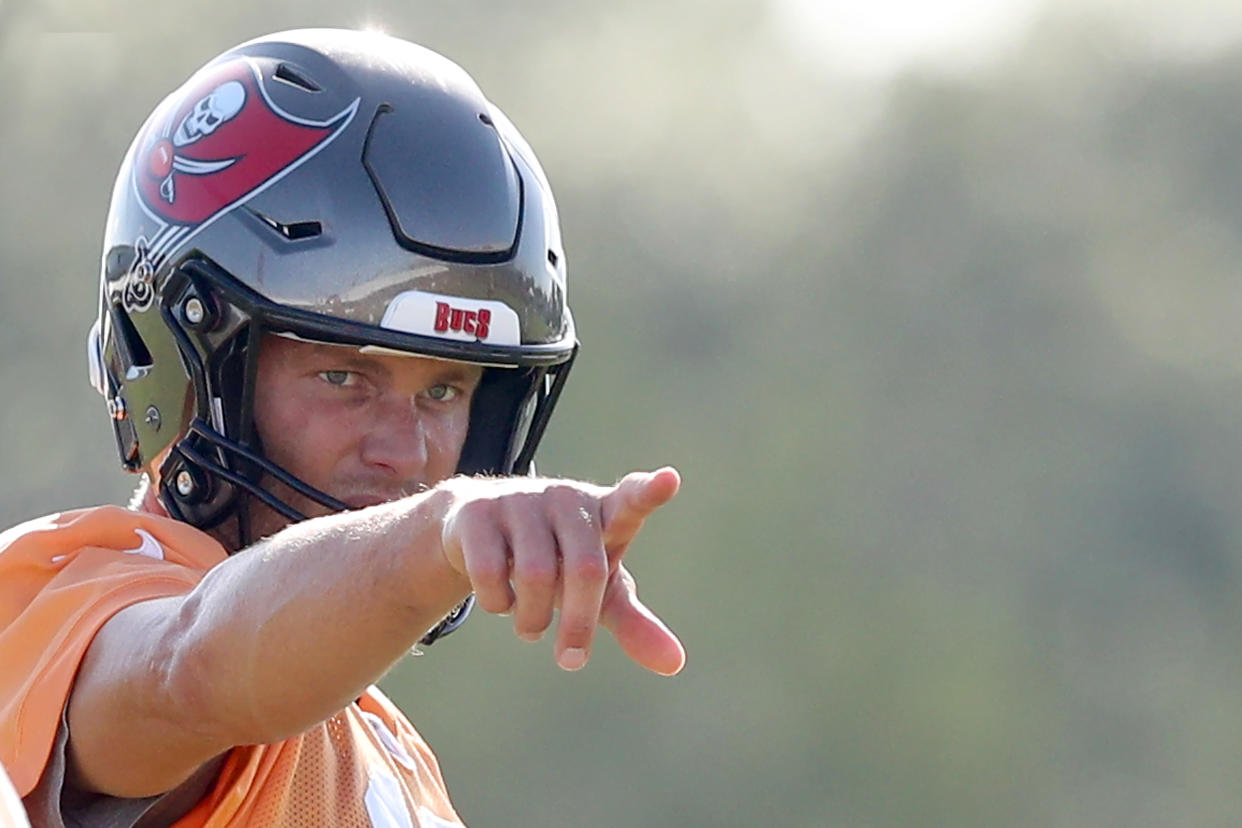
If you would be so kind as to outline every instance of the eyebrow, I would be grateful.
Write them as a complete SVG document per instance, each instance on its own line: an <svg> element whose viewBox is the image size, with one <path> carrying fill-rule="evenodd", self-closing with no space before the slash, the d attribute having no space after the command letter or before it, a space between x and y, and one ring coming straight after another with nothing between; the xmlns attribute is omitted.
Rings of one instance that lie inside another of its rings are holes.
<svg viewBox="0 0 1242 828"><path fill-rule="evenodd" d="M306 352L308 361L318 362L329 361L347 367L383 368L383 364L374 358L360 353L351 347L315 343L312 351Z"/></svg>
<svg viewBox="0 0 1242 828"><path fill-rule="evenodd" d="M391 371L386 363L378 357L360 353L351 347L319 343L315 343L311 360L329 360L346 369L357 368L381 374L386 377L391 377ZM482 376L483 366L446 360L442 360L417 354L409 354L410 358L429 360L436 363L435 379L446 382L464 382Z"/></svg>
<svg viewBox="0 0 1242 828"><path fill-rule="evenodd" d="M483 370L482 366L452 362L443 360L434 360L443 363L443 367L438 369L435 376L442 381L449 381L464 382L476 378L481 378Z"/></svg>

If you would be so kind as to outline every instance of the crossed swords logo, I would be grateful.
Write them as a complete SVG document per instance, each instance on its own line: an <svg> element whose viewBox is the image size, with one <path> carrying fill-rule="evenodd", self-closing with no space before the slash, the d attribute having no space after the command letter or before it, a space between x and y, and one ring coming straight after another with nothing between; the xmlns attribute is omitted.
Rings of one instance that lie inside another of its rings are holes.
<svg viewBox="0 0 1242 828"><path fill-rule="evenodd" d="M179 154L178 150L191 145L214 132L223 124L237 115L245 105L246 91L242 83L232 80L221 84L200 100L180 122L169 138L167 133L154 144L149 157L150 172L156 177L162 179L159 189L161 197L170 204L174 202L176 195L174 174L208 175L227 168L239 159L234 158L211 161L198 160Z"/></svg>

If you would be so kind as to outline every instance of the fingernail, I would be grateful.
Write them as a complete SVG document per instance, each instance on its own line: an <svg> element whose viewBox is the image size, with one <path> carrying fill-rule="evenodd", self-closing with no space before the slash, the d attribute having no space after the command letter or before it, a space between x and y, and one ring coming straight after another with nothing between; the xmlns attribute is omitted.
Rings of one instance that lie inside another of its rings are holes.
<svg viewBox="0 0 1242 828"><path fill-rule="evenodd" d="M521 640L531 643L539 642L544 634L541 632L533 632L528 631L516 633Z"/></svg>
<svg viewBox="0 0 1242 828"><path fill-rule="evenodd" d="M567 671L576 671L585 666L588 657L586 650L579 648L569 648L564 651L558 659L558 663L561 668Z"/></svg>

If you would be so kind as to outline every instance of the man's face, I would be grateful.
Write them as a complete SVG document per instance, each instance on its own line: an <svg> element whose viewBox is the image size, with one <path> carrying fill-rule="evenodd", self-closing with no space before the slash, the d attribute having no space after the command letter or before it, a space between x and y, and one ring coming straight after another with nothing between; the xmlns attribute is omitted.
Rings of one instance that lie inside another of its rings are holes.
<svg viewBox="0 0 1242 828"><path fill-rule="evenodd" d="M269 336L264 339L259 359L254 408L255 425L266 457L301 480L357 508L392 500L436 484L455 472L468 429L471 399L483 372L480 366L409 356L364 354L351 347L316 344ZM287 520L253 500L251 538L258 539L285 527ZM327 510L269 478L264 485L278 497L306 515L321 515Z"/></svg>

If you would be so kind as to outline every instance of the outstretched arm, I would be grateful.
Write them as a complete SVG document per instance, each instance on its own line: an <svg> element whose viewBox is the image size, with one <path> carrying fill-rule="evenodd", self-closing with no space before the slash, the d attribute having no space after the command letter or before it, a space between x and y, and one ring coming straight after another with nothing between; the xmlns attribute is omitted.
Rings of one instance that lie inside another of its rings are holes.
<svg viewBox="0 0 1242 828"><path fill-rule="evenodd" d="M535 638L551 625L554 608L560 609L555 653L562 668L577 669L587 661L598 624L610 630L630 657L646 668L669 675L681 669L686 656L675 636L637 600L634 581L619 563L647 516L674 496L681 482L672 468L651 473L633 473L611 488L561 480L453 478L426 492L387 504L299 523L236 555L212 570L190 594L135 604L110 619L93 641L77 679L69 707L71 762L81 787L120 797L147 796L173 788L205 761L235 745L275 742L300 732L340 710L378 678L472 589L486 611L512 613L517 634Z"/></svg>

